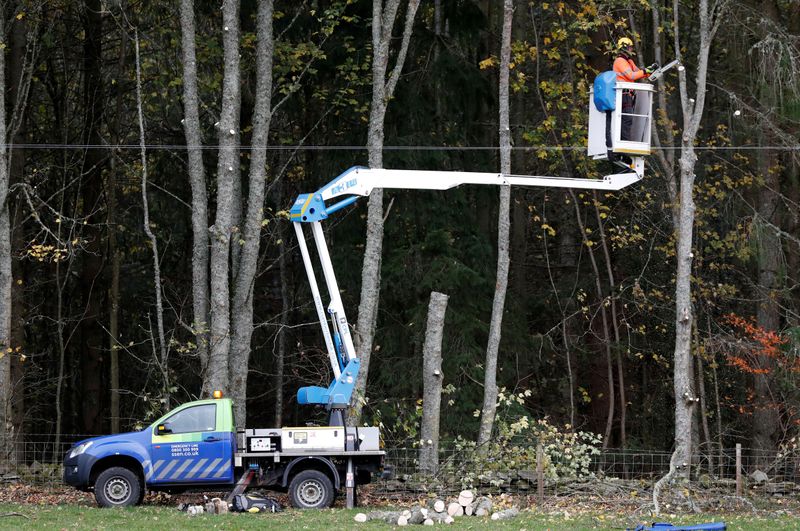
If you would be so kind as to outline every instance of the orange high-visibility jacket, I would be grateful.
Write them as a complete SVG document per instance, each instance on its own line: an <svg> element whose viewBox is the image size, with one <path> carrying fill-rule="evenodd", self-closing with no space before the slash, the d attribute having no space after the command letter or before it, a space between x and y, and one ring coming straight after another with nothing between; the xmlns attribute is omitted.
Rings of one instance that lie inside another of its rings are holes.
<svg viewBox="0 0 800 531"><path fill-rule="evenodd" d="M645 72L637 67L633 60L625 58L621 56L616 58L613 65L613 69L617 74L617 81L634 82L644 77L645 77Z"/></svg>

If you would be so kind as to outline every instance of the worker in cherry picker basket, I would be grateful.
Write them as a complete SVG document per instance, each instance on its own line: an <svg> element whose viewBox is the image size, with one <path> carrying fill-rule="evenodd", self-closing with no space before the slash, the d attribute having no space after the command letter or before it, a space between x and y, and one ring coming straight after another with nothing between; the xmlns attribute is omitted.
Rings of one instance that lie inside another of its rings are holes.
<svg viewBox="0 0 800 531"><path fill-rule="evenodd" d="M641 79L646 79L654 71L658 68L658 64L654 64L648 67L643 70L638 68L634 61L634 50L633 41L627 37L622 37L617 41L616 52L616 57L613 64L613 69L617 76L617 81L628 82L635 82ZM630 90L624 90L622 96L622 113L621 132L620 136L621 140L630 140L630 133L633 117L629 115L634 112L635 104L635 93Z"/></svg>

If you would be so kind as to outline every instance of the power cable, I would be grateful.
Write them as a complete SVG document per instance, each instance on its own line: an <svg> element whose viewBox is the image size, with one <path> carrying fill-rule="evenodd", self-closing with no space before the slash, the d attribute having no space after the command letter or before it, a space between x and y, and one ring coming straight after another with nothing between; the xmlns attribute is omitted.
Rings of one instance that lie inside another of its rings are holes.
<svg viewBox="0 0 800 531"><path fill-rule="evenodd" d="M138 144L67 144L45 143L6 143L0 145L3 149L10 149L14 148L32 150L82 150L86 149L121 150L139 150L143 147ZM235 148L241 151L254 151L258 149L264 149L268 151L292 151L296 150L319 151L366 151L368 147L361 145L276 145L263 148L242 145ZM383 151L498 151L500 146L384 146ZM695 151L800 151L800 145L769 146L744 145L740 146L694 146ZM510 149L517 151L580 151L587 150L586 146L514 146ZM189 146L182 144L150 144L143 146L149 150L186 150ZM667 146L659 148L652 147L650 151L678 151L683 148L679 146ZM204 150L218 150L221 146L215 145L203 145L198 148Z"/></svg>

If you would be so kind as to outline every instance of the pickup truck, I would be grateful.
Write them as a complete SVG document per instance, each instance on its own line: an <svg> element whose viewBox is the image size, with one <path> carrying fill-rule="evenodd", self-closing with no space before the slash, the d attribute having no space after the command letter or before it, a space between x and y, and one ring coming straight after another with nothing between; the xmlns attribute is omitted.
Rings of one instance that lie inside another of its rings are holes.
<svg viewBox="0 0 800 531"><path fill-rule="evenodd" d="M103 507L121 507L140 504L146 491L227 490L240 495L247 488L255 486L287 491L293 506L306 509L331 507L339 488L369 483L373 473L382 471L385 452L381 450L378 429L337 426L253 429L235 430L232 399L217 398L186 403L174 409L141 431L85 439L72 446L64 458L64 482L81 490L93 491L98 504Z"/></svg>

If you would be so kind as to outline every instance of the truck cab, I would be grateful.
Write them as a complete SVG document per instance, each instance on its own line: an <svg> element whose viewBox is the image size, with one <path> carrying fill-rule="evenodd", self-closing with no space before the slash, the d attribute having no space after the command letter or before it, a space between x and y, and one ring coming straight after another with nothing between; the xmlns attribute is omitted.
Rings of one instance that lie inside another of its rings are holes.
<svg viewBox="0 0 800 531"><path fill-rule="evenodd" d="M82 490L93 490L100 506L125 506L140 503L145 490L180 490L187 487L208 486L230 487L234 481L233 459L237 448L231 399L201 400L181 405L141 431L91 438L76 443L67 454L64 461L64 479L66 483Z"/></svg>
<svg viewBox="0 0 800 531"><path fill-rule="evenodd" d="M300 508L323 508L331 505L339 488L344 485L348 470L352 470L353 485L368 483L373 472L382 471L384 452L380 450L378 429L337 426L288 428L247 429L236 432L232 400L225 398L188 402L172 410L141 431L85 439L75 444L66 455L64 461L64 481L83 491L94 491L98 504L103 507L121 507L139 504L147 491L181 491L190 489L225 490L240 494L251 485L289 491L293 505Z"/></svg>

